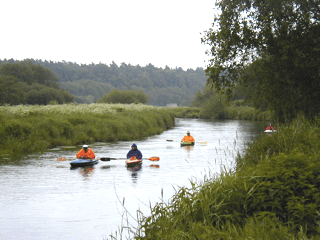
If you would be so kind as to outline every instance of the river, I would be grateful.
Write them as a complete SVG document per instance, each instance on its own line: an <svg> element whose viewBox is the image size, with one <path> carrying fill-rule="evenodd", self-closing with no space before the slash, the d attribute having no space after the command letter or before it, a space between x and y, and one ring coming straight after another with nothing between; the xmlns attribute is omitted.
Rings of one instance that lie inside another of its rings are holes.
<svg viewBox="0 0 320 240"><path fill-rule="evenodd" d="M7 165L0 165L0 239L33 239L66 239L70 240L111 239L110 234L120 239L119 232L122 226L136 227L137 209L147 216L150 210L149 206L161 201L168 202L178 188L183 186L190 187L190 181L199 182L208 177L218 175L221 171L230 169L235 166L235 158L238 153L243 154L245 146L254 137L262 133L267 123L259 122L230 120L222 121L209 121L198 119L176 119L176 126L158 135L150 137L140 141L110 143L97 143L90 145L97 157L125 157L133 142L135 142L145 158L156 156L160 157L160 161L156 162L145 160L139 169L126 168L124 160L112 160L108 162L100 161L95 167L70 169L70 160L64 161L57 161L57 157L64 157L68 159L74 159L77 152L81 147L64 147L53 149L42 154L37 154L29 156L15 164ZM179 142L189 129L196 142L195 146L189 147L180 147ZM133 236L126 233L129 228L124 228L123 236ZM165 140L174 140L170 142Z"/></svg>

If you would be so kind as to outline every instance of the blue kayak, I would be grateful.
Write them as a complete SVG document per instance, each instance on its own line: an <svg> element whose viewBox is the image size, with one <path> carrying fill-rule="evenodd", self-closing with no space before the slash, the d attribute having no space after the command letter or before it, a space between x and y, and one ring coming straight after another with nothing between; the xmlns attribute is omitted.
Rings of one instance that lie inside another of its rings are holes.
<svg viewBox="0 0 320 240"><path fill-rule="evenodd" d="M71 167L78 167L91 166L97 164L98 164L98 160L90 159L78 159L76 160L75 160L70 163L71 165Z"/></svg>

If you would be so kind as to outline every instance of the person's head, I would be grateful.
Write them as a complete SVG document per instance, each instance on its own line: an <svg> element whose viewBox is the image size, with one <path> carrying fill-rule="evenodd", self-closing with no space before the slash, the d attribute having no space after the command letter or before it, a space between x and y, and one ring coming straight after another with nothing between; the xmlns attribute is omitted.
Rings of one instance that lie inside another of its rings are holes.
<svg viewBox="0 0 320 240"><path fill-rule="evenodd" d="M272 123L270 123L269 126L272 126Z"/></svg>
<svg viewBox="0 0 320 240"><path fill-rule="evenodd" d="M189 136L190 135L190 131L187 131L187 135Z"/></svg>
<svg viewBox="0 0 320 240"><path fill-rule="evenodd" d="M132 149L133 150L137 150L137 146L134 142L131 147Z"/></svg>
<svg viewBox="0 0 320 240"><path fill-rule="evenodd" d="M81 148L83 148L86 153L88 149L88 145L83 145L83 147Z"/></svg>

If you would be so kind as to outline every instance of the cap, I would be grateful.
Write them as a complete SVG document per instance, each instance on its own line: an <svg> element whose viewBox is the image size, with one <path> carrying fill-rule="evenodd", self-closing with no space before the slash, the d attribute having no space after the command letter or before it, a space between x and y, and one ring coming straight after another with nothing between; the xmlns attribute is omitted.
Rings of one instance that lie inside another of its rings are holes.
<svg viewBox="0 0 320 240"><path fill-rule="evenodd" d="M83 148L88 148L88 145L83 145Z"/></svg>
<svg viewBox="0 0 320 240"><path fill-rule="evenodd" d="M187 135L189 133L190 135L190 131L187 131Z"/></svg>

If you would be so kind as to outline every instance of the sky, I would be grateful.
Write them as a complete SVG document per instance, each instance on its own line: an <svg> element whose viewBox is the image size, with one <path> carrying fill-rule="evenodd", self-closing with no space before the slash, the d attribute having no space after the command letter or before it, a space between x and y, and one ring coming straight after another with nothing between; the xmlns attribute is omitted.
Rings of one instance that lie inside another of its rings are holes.
<svg viewBox="0 0 320 240"><path fill-rule="evenodd" d="M210 57L204 53L211 47L200 42L204 32L211 28L214 18L214 0L68 0L0 0L0 16L1 26L0 49L0 59L10 59L21 60L29 58L59 62L58 61L74 62L80 64L101 63L109 65L115 62L118 66L122 63L145 66L151 63L154 67L164 68L167 64L170 68L195 69L199 67L207 67Z"/></svg>

